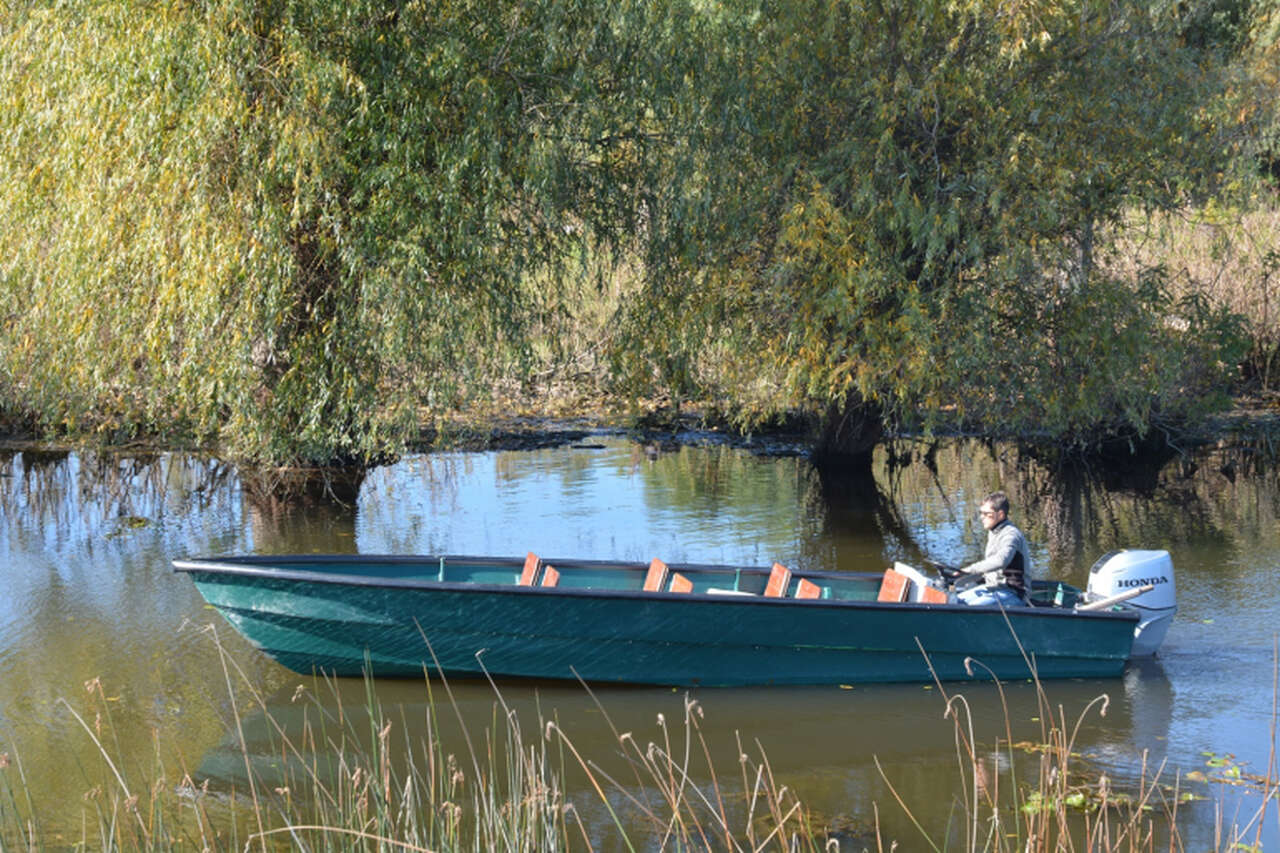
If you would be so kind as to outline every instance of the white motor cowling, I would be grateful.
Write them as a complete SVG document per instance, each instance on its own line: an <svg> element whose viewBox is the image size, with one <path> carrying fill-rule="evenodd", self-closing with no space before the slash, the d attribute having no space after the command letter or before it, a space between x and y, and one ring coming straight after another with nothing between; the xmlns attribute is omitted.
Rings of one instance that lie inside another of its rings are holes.
<svg viewBox="0 0 1280 853"><path fill-rule="evenodd" d="M1124 601L1124 605L1140 611L1141 618L1137 627L1131 653L1132 657L1153 655L1166 635L1176 611L1176 590L1172 560L1168 552L1163 550L1119 550L1104 555L1091 567L1088 585L1089 598L1095 600L1110 598L1147 586L1152 589Z"/></svg>

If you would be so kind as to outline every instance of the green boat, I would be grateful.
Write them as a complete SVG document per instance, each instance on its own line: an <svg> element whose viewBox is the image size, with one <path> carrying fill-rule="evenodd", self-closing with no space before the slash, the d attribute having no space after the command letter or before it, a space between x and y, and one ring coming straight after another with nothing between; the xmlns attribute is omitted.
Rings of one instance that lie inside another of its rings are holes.
<svg viewBox="0 0 1280 853"><path fill-rule="evenodd" d="M350 676L421 676L425 673L690 686L799 685L1029 677L1033 669L1040 678L1117 676L1130 658L1144 613L1126 600L1151 591L1151 583L1107 597L1056 582L1034 582L1031 606L1003 609L954 604L937 580L902 565L882 573L792 572L784 567L642 564L538 558L531 553L524 559L459 556L243 556L175 560L174 570L189 574L202 596L257 648L291 670Z"/></svg>

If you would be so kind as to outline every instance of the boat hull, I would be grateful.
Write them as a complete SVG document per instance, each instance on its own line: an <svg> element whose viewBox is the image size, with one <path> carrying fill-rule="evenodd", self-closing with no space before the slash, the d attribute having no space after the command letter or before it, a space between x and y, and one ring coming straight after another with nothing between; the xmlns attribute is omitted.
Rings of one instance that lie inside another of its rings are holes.
<svg viewBox="0 0 1280 853"><path fill-rule="evenodd" d="M301 570L296 567L223 566L206 561L174 564L190 573L201 594L250 642L288 668L301 672L323 671L342 676L412 676L440 672L455 676L494 676L691 686L796 685L947 680L996 677L1007 679L1037 677L1108 677L1120 674L1130 653L1136 616L1126 613L1079 614L1052 608L989 609L953 605L648 592L624 589L553 589L493 583L460 583L366 572Z"/></svg>

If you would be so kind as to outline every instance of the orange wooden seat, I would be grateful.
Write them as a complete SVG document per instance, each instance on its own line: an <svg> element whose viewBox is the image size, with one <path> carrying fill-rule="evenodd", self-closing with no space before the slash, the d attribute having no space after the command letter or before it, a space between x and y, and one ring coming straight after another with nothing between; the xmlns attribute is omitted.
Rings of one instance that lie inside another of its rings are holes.
<svg viewBox="0 0 1280 853"><path fill-rule="evenodd" d="M919 601L923 603L938 604L944 604L948 603L948 597L945 591L932 586L923 586L921 590Z"/></svg>
<svg viewBox="0 0 1280 853"><path fill-rule="evenodd" d="M802 599L816 599L821 597L821 588L816 584L806 579L802 578L798 580L795 598Z"/></svg>
<svg viewBox="0 0 1280 853"><path fill-rule="evenodd" d="M541 584L544 587L553 587L557 585L560 578L560 573L552 566L549 565L544 568Z"/></svg>
<svg viewBox="0 0 1280 853"><path fill-rule="evenodd" d="M677 572L673 572L670 587L670 591L676 593L688 593L693 591L693 583L685 576Z"/></svg>
<svg viewBox="0 0 1280 853"><path fill-rule="evenodd" d="M534 582L541 564L540 559L532 552L528 552L523 568L523 570L517 582L520 586L531 586Z"/></svg>
<svg viewBox="0 0 1280 853"><path fill-rule="evenodd" d="M909 594L911 582L908 577L892 569L886 569L876 601L885 602L902 602L907 600Z"/></svg>
<svg viewBox="0 0 1280 853"><path fill-rule="evenodd" d="M904 600L917 603L938 604L948 603L948 595L945 591L934 586L930 579L918 570L911 566L900 562L895 562L891 569L897 574L903 577L908 581L907 594Z"/></svg>
<svg viewBox="0 0 1280 853"><path fill-rule="evenodd" d="M789 586L792 573L788 568L779 563L774 562L764 594L767 597L784 597Z"/></svg>
<svg viewBox="0 0 1280 853"><path fill-rule="evenodd" d="M651 562L644 583L643 590L649 592L656 592L664 589L669 571L669 567L664 562L658 558L654 558Z"/></svg>

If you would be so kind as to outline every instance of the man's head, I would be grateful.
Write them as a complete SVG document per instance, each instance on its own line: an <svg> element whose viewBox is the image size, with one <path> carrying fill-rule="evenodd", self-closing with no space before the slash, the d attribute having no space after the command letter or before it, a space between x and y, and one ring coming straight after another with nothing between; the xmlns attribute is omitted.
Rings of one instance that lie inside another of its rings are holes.
<svg viewBox="0 0 1280 853"><path fill-rule="evenodd" d="M1009 502L1007 497L1002 491L995 491L985 497L979 509L979 515L984 529L990 530L1008 518Z"/></svg>

